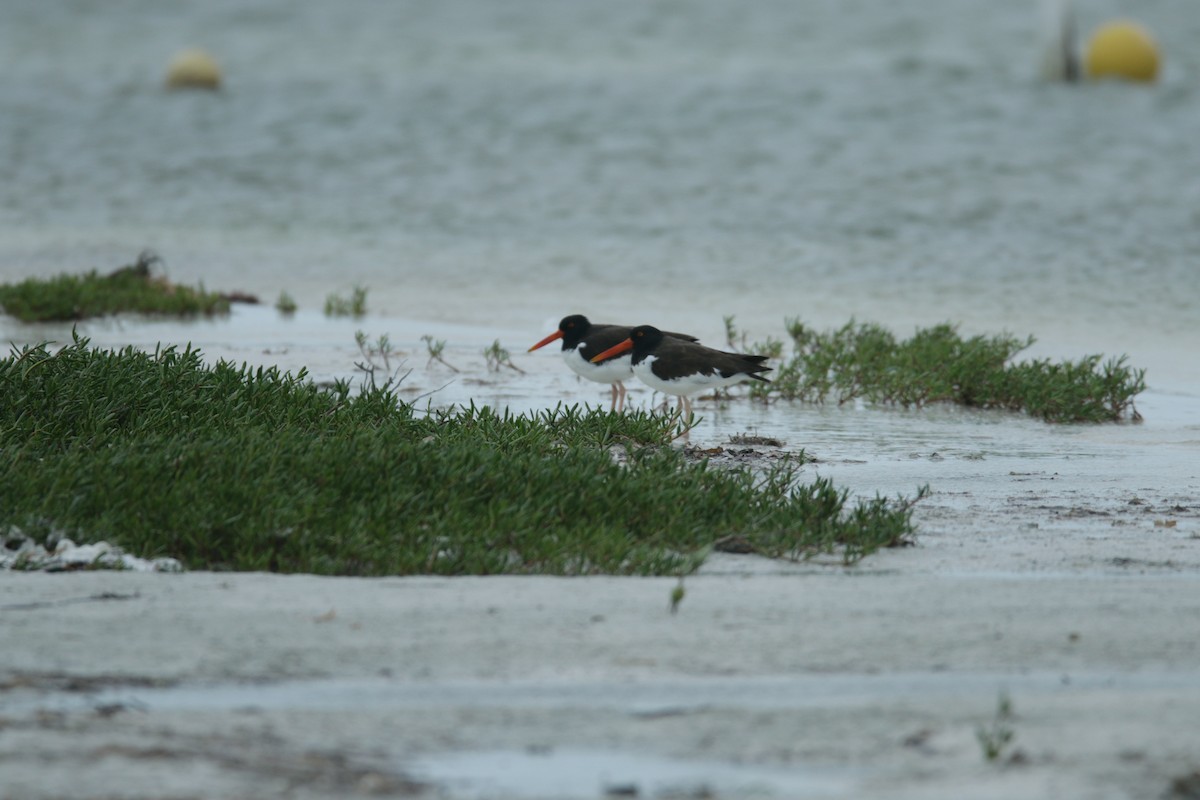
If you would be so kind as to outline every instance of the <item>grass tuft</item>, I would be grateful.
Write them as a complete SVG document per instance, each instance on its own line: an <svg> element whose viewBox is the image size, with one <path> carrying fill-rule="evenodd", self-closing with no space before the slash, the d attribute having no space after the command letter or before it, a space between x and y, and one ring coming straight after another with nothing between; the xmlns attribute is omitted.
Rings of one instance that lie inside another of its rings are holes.
<svg viewBox="0 0 1200 800"><path fill-rule="evenodd" d="M1050 422L1100 422L1141 419L1132 400L1145 388L1145 371L1129 367L1124 356L1103 361L1098 355L1056 363L1046 359L1013 363L1013 358L1035 341L1006 335L963 338L948 324L918 330L912 338L901 341L880 325L851 322L839 329L819 334L796 320L788 320L787 327L795 352L772 376L772 384L752 384L750 396L764 400L775 398L819 403L831 399L839 404L855 400L914 407L944 402L979 408L1021 411ZM755 352L778 352L776 343L770 340Z"/></svg>
<svg viewBox="0 0 1200 800"><path fill-rule="evenodd" d="M292 296L285 290L280 292L275 305L276 310L286 316L294 314L298 310L298 305Z"/></svg>
<svg viewBox="0 0 1200 800"><path fill-rule="evenodd" d="M0 528L41 538L66 535L79 542L106 540L142 557L175 556L191 568L359 575L534 573L686 574L697 567L719 538L742 536L756 552L794 559L837 551L849 562L912 535L910 502L878 500L853 505L826 481L799 483L799 463L785 463L764 474L711 467L668 446L676 431L672 418L644 412L617 414L565 406L521 416L477 406L420 412L398 400L391 381L353 394L344 380L326 391L299 374L222 362L207 366L194 349L98 350L79 337L56 352L45 346L18 349L0 363Z"/></svg>
<svg viewBox="0 0 1200 800"><path fill-rule="evenodd" d="M338 317L351 316L355 318L362 318L367 313L366 300L368 290L361 286L355 286L348 297L335 294L327 295L324 307L325 316Z"/></svg>
<svg viewBox="0 0 1200 800"><path fill-rule="evenodd" d="M525 371L512 362L510 352L501 346L500 341L497 339L488 347L482 351L488 371L491 372L497 372L506 367L515 371L521 374L525 374Z"/></svg>
<svg viewBox="0 0 1200 800"><path fill-rule="evenodd" d="M103 276L94 270L82 275L63 274L49 279L30 278L18 283L0 285L0 307L5 313L27 322L81 320L87 318L125 312L182 316L223 314L229 312L230 296L170 283L165 277L153 275L153 267L162 261L149 251L142 253L136 262ZM253 299L243 295L234 296L243 299Z"/></svg>
<svg viewBox="0 0 1200 800"><path fill-rule="evenodd" d="M425 334L420 338L426 345L429 358L426 367L432 366L435 361L445 366L455 373L460 371L444 359L443 355L447 342L444 340L435 340L430 334Z"/></svg>
<svg viewBox="0 0 1200 800"><path fill-rule="evenodd" d="M996 710L993 718L989 724L976 727L976 738L980 746L982 755L985 761L990 763L998 761L1010 746L1015 738L1015 731L1012 724L1014 713L1012 703L1007 693L1002 692L998 697Z"/></svg>
<svg viewBox="0 0 1200 800"><path fill-rule="evenodd" d="M364 383L374 389L381 385L376 373L381 371L386 376L383 382L388 384L401 381L412 371L406 371L404 375L400 375L401 366L393 368L392 358L400 355L399 351L394 349L387 334L381 335L372 343L363 331L359 330L355 332L355 341L364 360L355 362L355 368L363 374Z"/></svg>

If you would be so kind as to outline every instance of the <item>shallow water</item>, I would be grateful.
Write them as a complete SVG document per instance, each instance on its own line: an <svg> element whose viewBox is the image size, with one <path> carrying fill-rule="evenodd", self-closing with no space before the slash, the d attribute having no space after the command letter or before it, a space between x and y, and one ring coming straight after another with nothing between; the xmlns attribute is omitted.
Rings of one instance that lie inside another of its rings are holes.
<svg viewBox="0 0 1200 800"><path fill-rule="evenodd" d="M882 674L841 673L837 674L807 673L767 676L678 677L662 680L625 679L592 681L570 677L522 681L443 681L419 682L366 679L287 681L265 684L244 683L194 684L161 688L114 688L91 692L18 693L6 699L5 709L14 712L32 708L62 711L76 711L119 704L149 712L275 711L280 710L361 712L365 713L444 712L453 708L508 708L606 710L646 719L727 708L768 711L840 707L869 708L895 696L941 696L948 702L962 696L983 696L999 688L1016 693L1073 694L1113 688L1131 692L1190 691L1197 688L1197 674L1148 669L1133 673L1110 671L1072 671L1067 685L1061 671L989 672L985 671L889 672Z"/></svg>
<svg viewBox="0 0 1200 800"><path fill-rule="evenodd" d="M1137 14L1160 36L1167 66L1160 86L1044 86L1035 80L1036 4L941 1L910 6L773 2L735 11L725 3L616 2L600 9L556 2L346 3L334 12L319 1L163 5L146 0L93 4L13 0L0 36L0 127L0 279L125 264L147 245L165 257L172 279L274 296L284 288L311 310L330 292L367 285L372 311L387 318L480 327L489 340L516 331L536 342L548 321L577 310L599 318L688 329L720 342L722 315L732 314L754 335L773 333L788 314L825 326L856 316L908 329L948 319L971 331L1034 333L1052 353L1128 352L1166 383L1173 363L1198 385L1196 367L1178 363L1200 309L1198 97L1200 18L1188 0L1140 3ZM159 84L174 51L198 43L224 65L227 86L219 93L166 93ZM1116 11L1112 3L1092 3L1078 9L1085 33Z"/></svg>
<svg viewBox="0 0 1200 800"><path fill-rule="evenodd" d="M489 751L445 754L423 758L411 765L411 774L418 779L434 783L458 798L591 798L623 796L678 798L738 797L743 798L823 798L852 796L855 783L844 770L769 767L680 760L633 753L558 749L540 752Z"/></svg>

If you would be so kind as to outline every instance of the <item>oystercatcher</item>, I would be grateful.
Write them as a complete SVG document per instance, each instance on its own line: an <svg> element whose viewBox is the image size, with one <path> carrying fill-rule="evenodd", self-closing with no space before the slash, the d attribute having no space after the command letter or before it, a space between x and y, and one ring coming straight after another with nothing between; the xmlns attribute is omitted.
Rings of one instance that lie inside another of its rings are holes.
<svg viewBox="0 0 1200 800"><path fill-rule="evenodd" d="M691 395L704 390L732 385L748 379L769 383L760 373L771 371L763 362L767 360L766 356L723 352L696 343L671 338L652 326L644 325L632 328L629 337L593 357L592 361L601 361L631 350L632 371L645 383L658 391L677 396L679 412L692 416Z"/></svg>
<svg viewBox="0 0 1200 800"><path fill-rule="evenodd" d="M569 367L580 376L594 382L610 384L612 392L612 409L623 410L626 391L623 381L632 375L631 357L618 355L605 359L595 359L594 355L630 338L633 327L619 325L592 323L585 316L576 314L564 317L560 322L557 330L529 348L530 352L562 338L562 356ZM662 335L694 343L697 338L688 335L668 332Z"/></svg>

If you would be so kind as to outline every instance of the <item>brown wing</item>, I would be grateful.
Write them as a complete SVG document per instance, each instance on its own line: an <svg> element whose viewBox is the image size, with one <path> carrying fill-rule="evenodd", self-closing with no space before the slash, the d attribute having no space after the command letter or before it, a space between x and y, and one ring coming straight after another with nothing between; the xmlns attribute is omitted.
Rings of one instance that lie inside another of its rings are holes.
<svg viewBox="0 0 1200 800"><path fill-rule="evenodd" d="M715 372L726 378L741 374L753 379L765 382L770 382L759 374L774 369L762 363L768 360L766 356L725 352L685 340L665 338L658 345L654 352L659 358L655 364L655 373L664 379L668 379L696 373L710 375Z"/></svg>

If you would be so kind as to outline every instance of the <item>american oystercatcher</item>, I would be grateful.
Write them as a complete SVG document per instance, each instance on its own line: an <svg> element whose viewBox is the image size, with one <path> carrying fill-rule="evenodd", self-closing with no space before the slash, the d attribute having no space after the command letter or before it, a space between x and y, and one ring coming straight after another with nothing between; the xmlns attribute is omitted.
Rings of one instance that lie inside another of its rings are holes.
<svg viewBox="0 0 1200 800"><path fill-rule="evenodd" d="M595 355L629 338L633 328L619 325L592 323L584 315L570 315L561 320L557 330L529 348L528 353L562 338L562 356L569 367L580 376L589 380L610 385L612 392L612 407L616 410L623 410L626 392L623 381L632 375L631 357L618 355L605 359L595 359ZM661 335L695 343L697 337L669 332Z"/></svg>
<svg viewBox="0 0 1200 800"><path fill-rule="evenodd" d="M770 383L758 373L772 371L763 362L767 360L766 356L725 352L706 347L697 343L673 339L652 326L644 325L633 328L627 338L593 357L592 361L601 361L632 350L631 364L634 374L651 388L678 397L679 412L692 416L692 405L690 396L701 391L732 385L748 379Z"/></svg>

